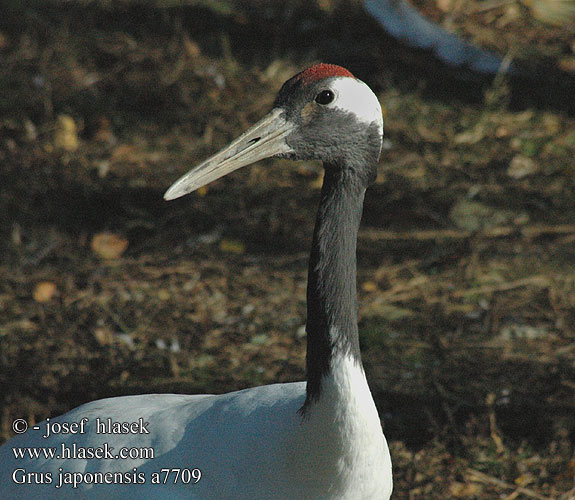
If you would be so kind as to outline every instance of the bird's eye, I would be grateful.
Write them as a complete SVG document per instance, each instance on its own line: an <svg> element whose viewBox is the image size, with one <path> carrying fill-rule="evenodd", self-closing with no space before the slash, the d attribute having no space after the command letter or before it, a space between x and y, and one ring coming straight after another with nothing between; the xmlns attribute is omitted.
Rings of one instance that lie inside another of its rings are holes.
<svg viewBox="0 0 575 500"><path fill-rule="evenodd" d="M335 98L335 93L331 90L324 90L317 94L315 98L315 102L322 105L326 105L332 103Z"/></svg>

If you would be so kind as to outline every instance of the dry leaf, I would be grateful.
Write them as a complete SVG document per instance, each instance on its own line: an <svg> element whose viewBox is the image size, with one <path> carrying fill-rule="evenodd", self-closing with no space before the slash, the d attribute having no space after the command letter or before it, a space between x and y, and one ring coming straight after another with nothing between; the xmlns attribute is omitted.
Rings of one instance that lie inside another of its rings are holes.
<svg viewBox="0 0 575 500"><path fill-rule="evenodd" d="M91 244L91 249L95 254L104 259L115 259L121 256L127 248L129 243L128 240L116 234L103 232L105 233L97 233L92 239Z"/></svg>
<svg viewBox="0 0 575 500"><path fill-rule="evenodd" d="M99 118L97 123L98 127L94 135L94 140L98 142L102 143L106 145L113 146L117 143L117 139L113 132L110 121L107 117L103 116Z"/></svg>
<svg viewBox="0 0 575 500"><path fill-rule="evenodd" d="M533 17L539 21L553 26L564 27L575 24L575 0L523 0L523 3L528 6Z"/></svg>
<svg viewBox="0 0 575 500"><path fill-rule="evenodd" d="M199 57L201 54L201 49L199 45L194 41L193 42L185 32L183 38L183 44L187 55L193 59Z"/></svg>
<svg viewBox="0 0 575 500"><path fill-rule="evenodd" d="M0 32L0 50L3 49L8 48L10 44L9 43L8 37L2 32Z"/></svg>
<svg viewBox="0 0 575 500"><path fill-rule="evenodd" d="M537 163L533 159L526 156L521 155L517 155L513 157L507 170L507 175L515 179L520 179L527 176L532 175L536 173L538 169Z"/></svg>
<svg viewBox="0 0 575 500"><path fill-rule="evenodd" d="M562 57L558 59L558 67L562 70L569 73L575 73L575 57L573 56L565 56L567 57Z"/></svg>
<svg viewBox="0 0 575 500"><path fill-rule="evenodd" d="M536 480L535 479L532 475L527 473L523 473L514 480L515 484L519 486L524 487L534 482Z"/></svg>
<svg viewBox="0 0 575 500"><path fill-rule="evenodd" d="M365 281L361 286L362 290L368 292L373 292L377 290L377 285L375 282L371 281Z"/></svg>
<svg viewBox="0 0 575 500"><path fill-rule="evenodd" d="M324 170L322 169L320 173L315 180L310 183L309 185L311 189L321 189L323 184L324 178Z"/></svg>
<svg viewBox="0 0 575 500"><path fill-rule="evenodd" d="M220 243L220 250L226 253L244 254L245 250L245 246L242 242L234 240L229 240L223 239Z"/></svg>
<svg viewBox="0 0 575 500"><path fill-rule="evenodd" d="M100 345L108 345L114 343L114 332L108 328L104 327L99 327L94 330L93 333L96 340Z"/></svg>
<svg viewBox="0 0 575 500"><path fill-rule="evenodd" d="M54 135L54 145L56 149L72 152L77 150L79 145L76 123L72 117L68 115L60 115L57 119Z"/></svg>
<svg viewBox="0 0 575 500"><path fill-rule="evenodd" d="M436 4L438 9L443 12L446 13L450 13L453 9L453 0L436 0Z"/></svg>
<svg viewBox="0 0 575 500"><path fill-rule="evenodd" d="M135 146L128 144L121 144L116 146L113 151L111 156L113 161L118 161L118 162L130 160L136 150Z"/></svg>
<svg viewBox="0 0 575 500"><path fill-rule="evenodd" d="M451 495L456 498L473 497L477 495L479 491L479 486L474 483L470 483L452 482L449 487Z"/></svg>
<svg viewBox="0 0 575 500"><path fill-rule="evenodd" d="M52 282L48 281L44 281L36 284L33 291L33 297L36 302L41 303L46 303L50 301L56 293L57 289L56 285Z"/></svg>
<svg viewBox="0 0 575 500"><path fill-rule="evenodd" d="M456 135L454 139L455 144L475 144L479 142L485 138L486 134L486 128L483 123L478 124L472 129L467 130Z"/></svg>

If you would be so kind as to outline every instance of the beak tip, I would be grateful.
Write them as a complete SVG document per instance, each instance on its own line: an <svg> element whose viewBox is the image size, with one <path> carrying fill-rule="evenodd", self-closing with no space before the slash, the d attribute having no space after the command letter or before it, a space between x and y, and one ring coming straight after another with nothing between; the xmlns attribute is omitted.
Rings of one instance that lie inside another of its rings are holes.
<svg viewBox="0 0 575 500"><path fill-rule="evenodd" d="M186 194L186 192L182 190L179 186L175 185L173 185L164 193L163 197L165 201L170 201L180 197Z"/></svg>

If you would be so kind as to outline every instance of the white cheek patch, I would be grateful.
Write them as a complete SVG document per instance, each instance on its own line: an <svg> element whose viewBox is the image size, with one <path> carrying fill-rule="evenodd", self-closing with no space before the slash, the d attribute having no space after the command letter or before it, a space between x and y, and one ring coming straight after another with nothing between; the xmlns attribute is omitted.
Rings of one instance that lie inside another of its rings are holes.
<svg viewBox="0 0 575 500"><path fill-rule="evenodd" d="M345 77L333 78L329 86L336 94L336 99L329 106L335 108L351 113L356 116L357 120L368 124L377 123L380 133L383 137L383 119L381 106L376 96L370 88L363 82L354 78Z"/></svg>

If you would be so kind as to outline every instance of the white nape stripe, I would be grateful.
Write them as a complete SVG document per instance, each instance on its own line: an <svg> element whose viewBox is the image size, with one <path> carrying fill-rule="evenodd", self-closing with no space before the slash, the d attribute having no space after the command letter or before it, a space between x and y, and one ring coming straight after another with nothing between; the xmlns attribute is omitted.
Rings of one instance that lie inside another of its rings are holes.
<svg viewBox="0 0 575 500"><path fill-rule="evenodd" d="M328 105L337 109L354 114L358 121L369 124L377 123L380 131L380 135L383 136L383 118L381 105L377 97L369 87L362 81L354 78L346 77L336 77L329 85L330 89L335 92L336 96L333 102Z"/></svg>
<svg viewBox="0 0 575 500"><path fill-rule="evenodd" d="M330 372L323 376L320 397L310 406L294 444L294 457L298 457L298 464L292 464L302 482L306 481L310 492L314 490L311 485L318 486L318 491L329 492L335 495L324 497L351 500L389 498L392 488L391 461L386 441L382 433L381 424L364 372L361 362L347 355L335 355L331 361ZM329 484L322 483L323 478L329 478Z"/></svg>

